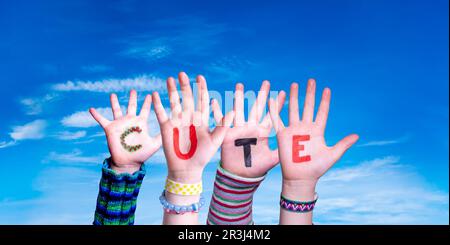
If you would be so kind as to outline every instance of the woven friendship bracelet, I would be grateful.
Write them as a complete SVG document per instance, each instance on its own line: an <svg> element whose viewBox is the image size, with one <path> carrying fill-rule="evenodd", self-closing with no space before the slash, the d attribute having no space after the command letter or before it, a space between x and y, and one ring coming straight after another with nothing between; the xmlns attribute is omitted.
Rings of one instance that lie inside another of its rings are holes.
<svg viewBox="0 0 450 245"><path fill-rule="evenodd" d="M254 178L245 178L234 174L224 169L219 164L214 185L214 190L211 201L207 222L208 225L249 225L253 224L252 215L252 205L253 195L260 183L264 180L265 176Z"/></svg>
<svg viewBox="0 0 450 245"><path fill-rule="evenodd" d="M179 195L198 195L202 193L202 182L193 184L188 184L180 183L167 179L166 182L165 186L165 190L171 193Z"/></svg>
<svg viewBox="0 0 450 245"><path fill-rule="evenodd" d="M302 202L296 201L295 201L287 199L281 195L280 198L280 205L283 209L294 212L303 213L309 212L313 211L314 208L318 198L317 194L316 193L313 201Z"/></svg>
<svg viewBox="0 0 450 245"><path fill-rule="evenodd" d="M104 161L102 169L102 177L100 181L95 215L93 225L130 225L134 224L134 216L135 214L137 197L144 177L146 172L143 164L140 170L131 175L127 173L118 174L110 168L110 157Z"/></svg>

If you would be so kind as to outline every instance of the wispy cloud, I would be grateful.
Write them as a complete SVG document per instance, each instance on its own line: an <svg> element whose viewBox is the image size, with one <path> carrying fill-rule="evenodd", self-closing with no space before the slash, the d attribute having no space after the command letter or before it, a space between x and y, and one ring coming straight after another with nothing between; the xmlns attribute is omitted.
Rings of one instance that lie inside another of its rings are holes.
<svg viewBox="0 0 450 245"><path fill-rule="evenodd" d="M358 147L362 147L377 146L382 146L396 144L402 143L406 142L409 138L408 136L406 136L399 138L395 139L381 140L375 140L364 143L358 145Z"/></svg>
<svg viewBox="0 0 450 245"><path fill-rule="evenodd" d="M369 161L365 161L355 166L346 168L340 168L332 171L322 178L322 182L334 181L347 182L353 181L353 180L367 177L371 177L375 174L377 174L377 170L382 169L387 172L389 170L393 170L399 168L404 168L404 166L397 165L399 158L392 156L376 159Z"/></svg>
<svg viewBox="0 0 450 245"><path fill-rule="evenodd" d="M42 97L26 98L21 99L20 102L24 107L25 114L30 115L38 115L42 113L45 105L50 102L53 101L58 98L58 95L53 93L54 94L46 94L46 95Z"/></svg>
<svg viewBox="0 0 450 245"><path fill-rule="evenodd" d="M93 156L85 156L82 151L78 149L74 149L73 151L66 153L60 153L52 151L52 152L48 153L50 154L42 161L46 163L49 162L67 163L71 163L77 165L87 163L101 164L103 161L108 155L107 153Z"/></svg>
<svg viewBox="0 0 450 245"><path fill-rule="evenodd" d="M231 31L229 27L222 23L217 23L193 16L181 16L179 17L171 17L166 19L162 19L155 22L155 27L146 33L130 37L119 41L121 43L125 44L123 50L119 52L119 55L127 57L138 58L148 61L155 61L169 56L176 53L178 57L193 56L204 56L214 52L212 48L218 46L222 41L226 33ZM234 28L233 31L240 31Z"/></svg>
<svg viewBox="0 0 450 245"><path fill-rule="evenodd" d="M0 142L0 149L9 147L14 145L18 142L12 140L10 141L4 141Z"/></svg>
<svg viewBox="0 0 450 245"><path fill-rule="evenodd" d="M16 145L19 141L26 140L36 140L41 139L45 137L45 130L47 126L47 121L43 120L38 119L40 120L35 120L29 123L22 125L13 126L12 131L8 134L11 138L10 140L6 141L1 141L0 144L0 149L10 147Z"/></svg>
<svg viewBox="0 0 450 245"><path fill-rule="evenodd" d="M85 128L97 126L98 124L92 117L90 113L86 110L87 111L79 111L72 114L64 117L61 121L61 124L66 127L72 127ZM96 109L99 113L111 121L113 117L112 112L110 108L104 107L106 108L96 108Z"/></svg>
<svg viewBox="0 0 450 245"><path fill-rule="evenodd" d="M448 224L449 195L447 191L437 189L424 180L420 174L410 165L401 163L399 157L389 156L365 161L353 166L333 169L320 180L317 190L319 198L314 214L314 222L318 224ZM279 208L273 209L277 204L281 185L279 172L274 172L269 178L265 180L256 194L254 208L255 222L259 224L270 223L274 224L278 223Z"/></svg>
<svg viewBox="0 0 450 245"><path fill-rule="evenodd" d="M69 165L56 166L46 165L45 169L39 173L38 177L33 182L32 189L40 193L37 197L23 200L7 199L0 201L0 223L5 224L92 224L96 198L98 190L98 183L100 174L100 168L95 169L85 168Z"/></svg>
<svg viewBox="0 0 450 245"><path fill-rule="evenodd" d="M64 140L73 140L82 138L86 136L86 131L77 131L73 132L69 131L60 131L62 132L58 132L55 136L57 139Z"/></svg>
<svg viewBox="0 0 450 245"><path fill-rule="evenodd" d="M163 44L161 40L152 40L148 41L132 41L126 49L120 53L121 55L134 58L147 60L148 61L152 61L164 58L168 56L172 53L172 49L168 46Z"/></svg>
<svg viewBox="0 0 450 245"><path fill-rule="evenodd" d="M164 92L165 84L165 80L151 75L143 75L132 78L115 78L93 81L69 81L62 83L55 84L51 87L57 91L69 92L70 91L77 91L100 92L106 93L117 92L125 92L135 88L138 91L157 91Z"/></svg>

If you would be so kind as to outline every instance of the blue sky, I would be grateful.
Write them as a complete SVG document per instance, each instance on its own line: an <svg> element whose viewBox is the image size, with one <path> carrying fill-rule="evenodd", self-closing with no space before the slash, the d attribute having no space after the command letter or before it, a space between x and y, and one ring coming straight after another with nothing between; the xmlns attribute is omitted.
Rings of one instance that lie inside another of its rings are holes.
<svg viewBox="0 0 450 245"><path fill-rule="evenodd" d="M258 89L263 78L271 81L273 90L288 90L290 82L297 81L303 89L308 78L315 77L320 89L329 86L334 94L325 138L330 145L349 133L359 133L360 140L321 181L318 188L320 198L315 213L315 223L322 224L449 224L449 140L448 1L308 1L243 3L239 1L206 2L166 1L162 4L148 1L80 1L0 2L0 72L2 116L0 123L0 155L2 169L0 173L0 224L90 224L93 216L102 161L109 153L100 127L88 116L87 108L95 107L108 116L108 92L117 92L122 103L126 102L131 83L137 85L140 97L154 90L165 91L165 78L183 70L193 77L197 74L205 75L210 89L222 92L232 90L236 81L244 82L246 89ZM136 224L160 224L162 215L158 200L166 174L163 154L159 152L148 161L148 170L138 203ZM276 224L278 219L277 199L280 189L281 173L278 167L271 171L255 196L254 219L257 224ZM204 175L205 195L209 200L218 156L207 167ZM154 133L158 131L154 117L149 121ZM205 220L205 209L200 216Z"/></svg>

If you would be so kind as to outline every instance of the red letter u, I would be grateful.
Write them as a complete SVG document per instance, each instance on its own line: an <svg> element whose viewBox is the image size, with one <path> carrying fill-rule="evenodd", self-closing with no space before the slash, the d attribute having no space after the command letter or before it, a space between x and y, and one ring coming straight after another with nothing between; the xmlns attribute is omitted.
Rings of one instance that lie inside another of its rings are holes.
<svg viewBox="0 0 450 245"><path fill-rule="evenodd" d="M191 143L189 151L187 153L183 153L180 151L179 144L179 130L177 127L173 128L174 149L178 158L185 160L189 159L192 157L196 150L197 146L197 140L195 127L196 126L192 125L189 128L189 136Z"/></svg>

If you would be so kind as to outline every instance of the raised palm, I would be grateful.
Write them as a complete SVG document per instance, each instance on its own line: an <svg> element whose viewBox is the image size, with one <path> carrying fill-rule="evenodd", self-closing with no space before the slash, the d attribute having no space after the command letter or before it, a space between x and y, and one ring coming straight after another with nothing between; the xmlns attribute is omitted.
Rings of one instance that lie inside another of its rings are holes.
<svg viewBox="0 0 450 245"><path fill-rule="evenodd" d="M160 134L154 137L149 137L147 122L151 105L151 96L147 94L139 116L136 115L137 105L137 95L135 90L130 91L130 97L126 116L123 115L116 95L112 93L110 97L114 120L110 121L105 118L101 115L93 108L89 110L94 119L99 123L104 130L107 138L108 147L111 155L114 169L120 172L132 172L138 170L142 164L160 148L161 144L161 138Z"/></svg>
<svg viewBox="0 0 450 245"><path fill-rule="evenodd" d="M279 162L278 151L269 149L268 139L272 126L269 113L261 120L265 107L270 87L269 81L264 81L259 92L256 100L249 114L248 121L245 121L244 110L244 85L239 82L236 86L234 101L234 108L235 118L233 123L233 127L228 130L221 147L221 159L223 168L233 173L243 177L259 177L265 174ZM222 121L222 115L217 101L213 99L212 106L216 123ZM242 140L249 140L253 141L250 146L250 152L249 156L245 156L244 147L240 144L236 145L237 142L242 142ZM281 95L280 99L285 99Z"/></svg>
<svg viewBox="0 0 450 245"><path fill-rule="evenodd" d="M335 164L345 152L349 148L358 140L358 136L354 134L347 136L335 145L330 147L325 144L324 134L329 108L331 93L329 88L324 89L321 102L319 108L315 121L313 121L315 97L315 89L316 85L314 80L310 79L308 82L302 119L299 118L298 99L298 84L294 83L291 86L289 106L289 126L285 127L279 116L279 107L274 100L270 100L269 105L272 122L277 133L277 137L279 148L280 161L282 166L283 180L298 180L315 181L320 178L323 174Z"/></svg>
<svg viewBox="0 0 450 245"><path fill-rule="evenodd" d="M179 181L185 183L201 181L202 172L205 166L217 151L223 141L225 134L233 119L233 111L227 114L220 125L210 132L208 125L210 112L209 107L209 94L204 76L197 76L198 96L197 109L195 109L192 91L189 80L185 72L179 73L179 81L183 98L182 102L183 108L181 105L174 77L168 77L167 84L171 109L171 118L167 116L158 93L153 93L153 101L158 121L160 125L164 150L167 161L169 174L169 178L175 181ZM197 143L194 142L193 138L196 138ZM176 136L175 129L178 133L178 137ZM180 158L180 154L184 156Z"/></svg>

